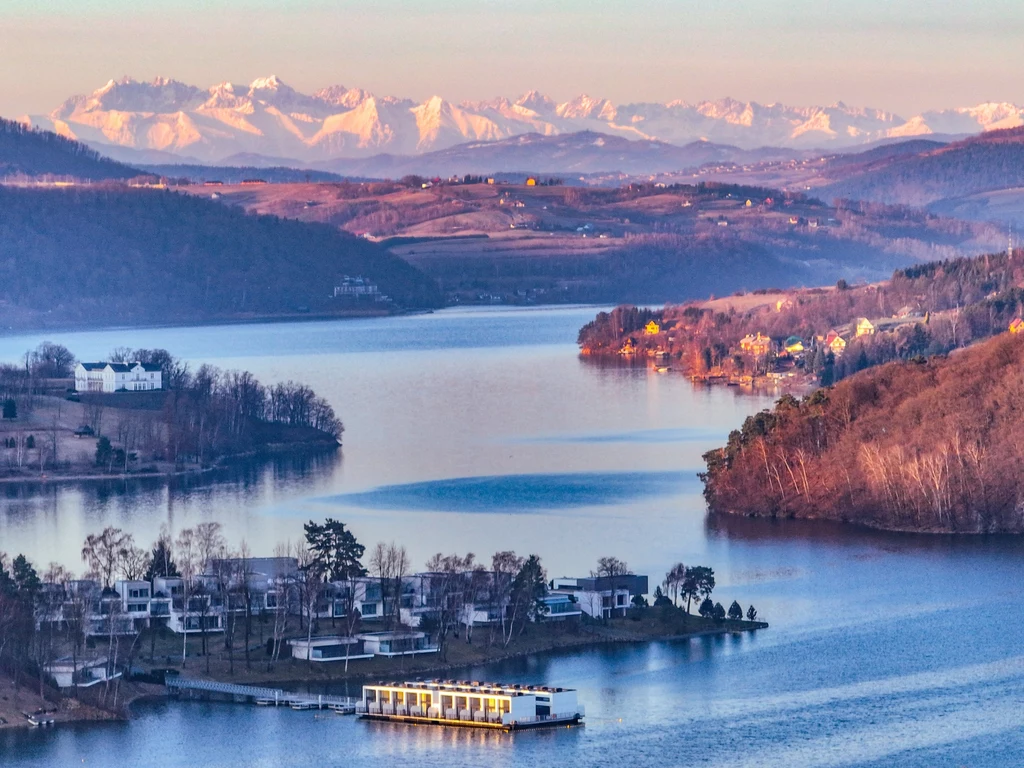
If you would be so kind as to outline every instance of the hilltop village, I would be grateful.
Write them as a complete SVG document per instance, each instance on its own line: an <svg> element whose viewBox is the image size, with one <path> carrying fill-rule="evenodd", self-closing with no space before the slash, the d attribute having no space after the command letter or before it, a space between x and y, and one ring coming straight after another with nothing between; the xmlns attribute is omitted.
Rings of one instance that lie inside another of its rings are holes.
<svg viewBox="0 0 1024 768"><path fill-rule="evenodd" d="M1024 328L1024 258L1018 250L1005 253L926 264L897 271L889 281L853 287L841 279L834 287L790 291L762 290L719 299L668 306L658 310L623 307L601 314L581 329L578 341L583 356L650 361L661 370L676 366L697 380L735 384L786 382L793 388L827 386L858 371L886 362L939 355L1009 330L1016 333Z"/></svg>

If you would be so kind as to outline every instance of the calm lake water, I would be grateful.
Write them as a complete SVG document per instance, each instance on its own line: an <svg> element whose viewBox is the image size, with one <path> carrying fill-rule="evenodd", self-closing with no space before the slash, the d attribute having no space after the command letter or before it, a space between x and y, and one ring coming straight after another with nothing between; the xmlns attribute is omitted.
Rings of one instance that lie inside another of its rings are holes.
<svg viewBox="0 0 1024 768"><path fill-rule="evenodd" d="M511 736L453 729L406 728L228 704L164 703L140 706L133 722L0 735L0 764L5 766L146 765L174 767L360 765L392 760L427 766L463 765L996 766L1024 763L1024 548L1018 539L887 535L827 524L707 519L697 476L701 454L770 400L723 388L695 388L678 373L597 365L578 359L573 341L594 308L461 310L377 320L48 334L83 358L98 358L117 345L164 347L187 359L254 371L263 381L304 380L331 400L346 424L344 451L337 456L244 467L202 481L0 489L0 549L77 567L84 535L113 523L149 542L164 523L174 530L205 520L220 520L234 543L245 539L256 554L271 554L276 542L300 538L302 521L330 516L346 521L364 544L394 540L405 545L417 567L436 551L472 551L485 558L500 548L540 554L550 576L586 574L601 555L616 555L657 583L674 561L712 565L719 581L715 599L755 604L772 629L754 635L592 650L524 659L472 675L577 687L588 712L587 727ZM0 338L0 359L14 359L43 337Z"/></svg>

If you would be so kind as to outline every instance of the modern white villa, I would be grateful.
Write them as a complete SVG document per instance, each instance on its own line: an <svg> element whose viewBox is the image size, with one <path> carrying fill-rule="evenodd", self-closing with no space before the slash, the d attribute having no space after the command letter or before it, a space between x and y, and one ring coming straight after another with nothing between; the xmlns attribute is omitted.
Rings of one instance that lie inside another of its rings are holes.
<svg viewBox="0 0 1024 768"><path fill-rule="evenodd" d="M409 723L482 727L509 731L529 728L579 723L585 715L584 708L578 703L576 690L564 688L512 685L474 681L431 680L422 682L406 682L362 686L362 699L356 710L366 719L389 720Z"/></svg>
<svg viewBox="0 0 1024 768"><path fill-rule="evenodd" d="M105 393L162 390L162 369L158 364L135 362L105 362L85 363L79 362L75 368L75 391L80 392L101 392Z"/></svg>

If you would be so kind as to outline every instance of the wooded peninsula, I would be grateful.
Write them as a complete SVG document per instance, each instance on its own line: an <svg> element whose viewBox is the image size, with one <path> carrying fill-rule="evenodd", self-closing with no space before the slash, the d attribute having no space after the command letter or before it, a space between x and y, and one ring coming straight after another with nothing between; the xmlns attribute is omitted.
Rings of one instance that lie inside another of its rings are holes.
<svg viewBox="0 0 1024 768"><path fill-rule="evenodd" d="M887 530L971 533L1024 533L1024 479L1019 470L1024 454L1019 437L1024 429L1024 384L1019 373L1024 365L1024 337L1007 333L950 355L892 363L861 372L827 389L820 389L800 400L788 395L781 398L775 408L747 418L741 429L731 433L726 447L706 453L705 493L711 512L773 517L818 518L857 523Z"/></svg>
<svg viewBox="0 0 1024 768"><path fill-rule="evenodd" d="M204 364L194 368L162 349L115 348L107 357L112 364L139 363L160 371L161 386L148 391L75 391L75 355L63 345L45 342L25 354L23 362L0 364L0 481L37 481L42 477L48 480L188 473L210 469L234 458L290 452L331 451L338 449L344 428L330 404L306 385L290 381L264 386L248 371L226 371Z"/></svg>

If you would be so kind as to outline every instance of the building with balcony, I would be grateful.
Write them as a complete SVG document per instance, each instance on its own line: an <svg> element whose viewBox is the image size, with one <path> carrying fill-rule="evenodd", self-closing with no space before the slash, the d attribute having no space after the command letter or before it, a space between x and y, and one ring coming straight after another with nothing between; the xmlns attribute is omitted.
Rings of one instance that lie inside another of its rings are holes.
<svg viewBox="0 0 1024 768"><path fill-rule="evenodd" d="M552 579L550 597L559 596L572 596L581 611L594 618L609 618L615 616L623 617L631 605L634 597L648 594L648 577L644 575L622 574L623 575L575 578L565 577Z"/></svg>

